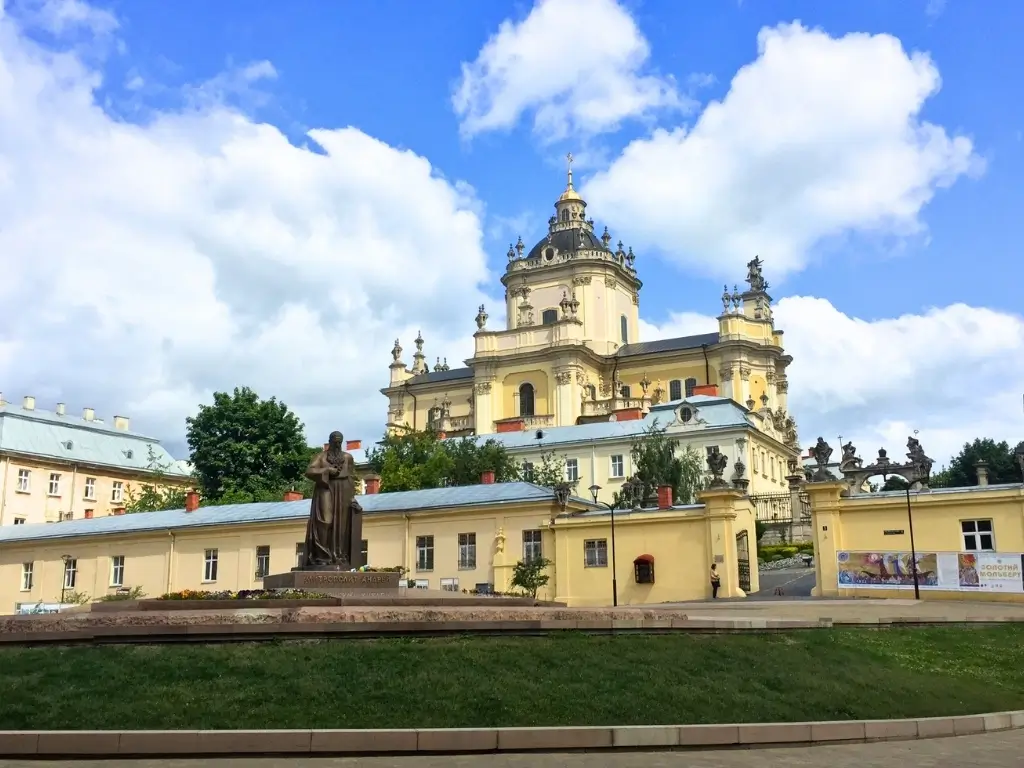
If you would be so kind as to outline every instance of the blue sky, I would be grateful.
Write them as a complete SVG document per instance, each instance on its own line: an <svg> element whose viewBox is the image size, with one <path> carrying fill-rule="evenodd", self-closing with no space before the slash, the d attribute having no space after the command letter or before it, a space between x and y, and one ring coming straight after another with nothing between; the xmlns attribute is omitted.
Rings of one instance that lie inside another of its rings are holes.
<svg viewBox="0 0 1024 768"><path fill-rule="evenodd" d="M581 157L577 176L597 221L637 249L647 334L672 335L703 330L718 311L722 282L741 282L743 261L760 254L795 358L791 402L805 445L820 431L895 445L916 428L941 462L964 440L980 435L1024 439L1024 342L1016 232L1024 199L1024 100L1020 99L1024 8L1009 0L828 3L551 0L547 3L292 2L177 0L173 3L7 0L0 58L16 85L0 95L0 114L26 116L26 125L67 124L60 133L0 130L0 155L26 176L94 196L89 215L39 182L38 197L8 190L21 213L0 214L0 247L24 261L16 275L55 302L74 287L49 285L41 269L86 270L122 292L50 306L9 285L0 344L0 384L9 400L20 392L139 414L142 424L180 449L183 418L213 390L246 383L292 402L314 432L343 421L367 438L381 431L390 339L425 330L428 354L465 358L476 301L495 302L509 241L539 239L563 181L566 151ZM298 327L335 359L315 376L294 337ZM658 154L657 131L704 137L673 154ZM309 152L331 157L313 180L290 176ZM122 359L117 386L84 347ZM69 239L60 245L26 223L63 221ZM308 132L354 128L333 150ZM82 70L58 77L57 51L78 60ZM26 366L22 351L49 343L54 350ZM88 191L120 179L122 162L130 190ZM211 325L230 327L213 341L200 332ZM271 358L295 357L294 376ZM323 224L335 241L306 237ZM224 230L235 217L260 223ZM203 209L182 202L209 194Z"/></svg>

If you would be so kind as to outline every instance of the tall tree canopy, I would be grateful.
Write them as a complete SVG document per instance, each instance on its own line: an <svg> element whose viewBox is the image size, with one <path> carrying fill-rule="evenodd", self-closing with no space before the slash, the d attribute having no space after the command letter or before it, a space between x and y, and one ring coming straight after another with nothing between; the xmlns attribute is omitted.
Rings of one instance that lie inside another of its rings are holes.
<svg viewBox="0 0 1024 768"><path fill-rule="evenodd" d="M245 386L230 393L215 392L212 405L200 405L198 414L186 420L186 436L196 479L204 499L210 503L256 501L272 498L279 499L282 491L301 485L313 449L307 445L302 424L284 403L272 398L262 401L255 392Z"/></svg>
<svg viewBox="0 0 1024 768"><path fill-rule="evenodd" d="M135 485L129 484L125 490L125 512L132 513L184 508L187 488L168 482L169 478L167 471L171 464L160 462L151 444L148 448L148 468L152 474L149 482L142 482Z"/></svg>
<svg viewBox="0 0 1024 768"><path fill-rule="evenodd" d="M470 437L458 439L442 440L435 431L408 431L402 434L387 434L379 444L369 449L367 456L371 469L381 476L381 491L386 492L478 484L484 470L495 471L495 482L508 482L520 479L521 467L508 453L503 445L492 438L484 441Z"/></svg>
<svg viewBox="0 0 1024 768"><path fill-rule="evenodd" d="M962 487L977 485L977 472L974 465L980 460L987 462L990 484L1017 483L1022 481L1020 467L1014 456L1015 451L1024 448L1024 440L1013 449L1006 441L997 442L986 438L966 443L960 453L952 459L948 467L933 475L930 482L930 487Z"/></svg>
<svg viewBox="0 0 1024 768"><path fill-rule="evenodd" d="M706 486L705 460L700 452L690 447L680 453L678 441L668 436L667 427L663 427L655 420L633 444L631 451L635 477L642 485L641 499L647 502L656 497L658 485L670 485L673 490L673 501L677 504L690 504L695 502L697 493Z"/></svg>

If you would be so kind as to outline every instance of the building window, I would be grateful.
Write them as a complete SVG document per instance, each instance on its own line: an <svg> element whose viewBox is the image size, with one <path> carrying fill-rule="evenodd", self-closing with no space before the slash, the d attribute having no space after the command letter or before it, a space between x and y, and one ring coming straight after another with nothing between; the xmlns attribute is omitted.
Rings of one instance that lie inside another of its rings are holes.
<svg viewBox="0 0 1024 768"><path fill-rule="evenodd" d="M476 537L475 533L458 533L459 554L458 569L476 569Z"/></svg>
<svg viewBox="0 0 1024 768"><path fill-rule="evenodd" d="M218 573L218 549L206 549L204 556L204 582L216 582Z"/></svg>
<svg viewBox="0 0 1024 768"><path fill-rule="evenodd" d="M542 530L523 530L523 558L524 562L530 562L542 559L543 555L542 544Z"/></svg>
<svg viewBox="0 0 1024 768"><path fill-rule="evenodd" d="M69 521L73 519L73 514L70 510L66 512L58 512L58 522Z"/></svg>
<svg viewBox="0 0 1024 768"><path fill-rule="evenodd" d="M111 557L111 575L110 586L117 587L123 586L124 582L124 571L125 559L123 555Z"/></svg>
<svg viewBox="0 0 1024 768"><path fill-rule="evenodd" d="M30 591L33 586L33 577L34 563L30 562L27 562L22 564L21 591Z"/></svg>
<svg viewBox="0 0 1024 768"><path fill-rule="evenodd" d="M361 540L360 545L361 549L360 553L361 555L362 561L361 565L365 565L369 564L368 551L368 540Z"/></svg>
<svg viewBox="0 0 1024 768"><path fill-rule="evenodd" d="M111 502L117 503L121 503L123 499L123 482L119 481L114 481L112 485L111 496Z"/></svg>
<svg viewBox="0 0 1024 768"><path fill-rule="evenodd" d="M440 423L442 410L439 406L435 406L428 409L427 416L427 421L429 429L436 429Z"/></svg>
<svg viewBox="0 0 1024 768"><path fill-rule="evenodd" d="M585 567L607 567L608 563L607 550L607 541L603 539L595 540L584 540Z"/></svg>
<svg viewBox="0 0 1024 768"><path fill-rule="evenodd" d="M621 478L625 476L624 469L624 459L623 455L612 455L610 458L610 478Z"/></svg>
<svg viewBox="0 0 1024 768"><path fill-rule="evenodd" d="M553 324L557 322L557 310L553 309L547 309L542 312L542 325L549 325Z"/></svg>
<svg viewBox="0 0 1024 768"><path fill-rule="evenodd" d="M260 580L269 575L270 567L270 546L266 545L256 546L256 562L255 579Z"/></svg>
<svg viewBox="0 0 1024 768"><path fill-rule="evenodd" d="M522 474L524 482L532 482L534 478L534 465L532 462L524 461L522 467Z"/></svg>
<svg viewBox="0 0 1024 768"><path fill-rule="evenodd" d="M50 473L49 477L48 492L48 496L60 496L60 481L61 477L60 473Z"/></svg>
<svg viewBox="0 0 1024 768"><path fill-rule="evenodd" d="M432 571L434 567L434 538L431 534L430 536L420 536L416 537L416 543L417 563L416 567L418 571Z"/></svg>
<svg viewBox="0 0 1024 768"><path fill-rule="evenodd" d="M597 397L597 391L596 386L592 384L587 384L586 389L587 395L591 401L596 401Z"/></svg>
<svg viewBox="0 0 1024 768"><path fill-rule="evenodd" d="M962 520L961 525L963 540L963 547L965 551L995 551L994 543L993 526L991 520Z"/></svg>
<svg viewBox="0 0 1024 768"><path fill-rule="evenodd" d="M425 590L429 589L429 579L416 579L414 583L416 589L421 589Z"/></svg>
<svg viewBox="0 0 1024 768"><path fill-rule="evenodd" d="M566 459L565 472L565 478L568 483L577 483L579 480L579 468L578 459L574 458Z"/></svg>
<svg viewBox="0 0 1024 768"><path fill-rule="evenodd" d="M770 459L770 475L773 482L776 478L776 463L775 458L773 455Z"/></svg>
<svg viewBox="0 0 1024 768"><path fill-rule="evenodd" d="M440 581L440 586L442 591L457 592L459 591L459 579L454 577L452 578L442 578Z"/></svg>
<svg viewBox="0 0 1024 768"><path fill-rule="evenodd" d="M620 335L622 344L628 344L628 321L626 316L623 314L620 318Z"/></svg>
<svg viewBox="0 0 1024 768"><path fill-rule="evenodd" d="M669 381L669 397L670 401L676 401L682 399L682 381L677 379Z"/></svg>
<svg viewBox="0 0 1024 768"><path fill-rule="evenodd" d="M623 385L620 390L620 394L623 399L630 399L631 395L631 387L628 385Z"/></svg>
<svg viewBox="0 0 1024 768"><path fill-rule="evenodd" d="M535 415L535 391L533 385L529 383L522 383L519 388L519 416L531 416Z"/></svg>
<svg viewBox="0 0 1024 768"><path fill-rule="evenodd" d="M688 398L693 396L695 388L697 385L697 379L693 378L687 378L685 381L685 396Z"/></svg>
<svg viewBox="0 0 1024 768"><path fill-rule="evenodd" d="M24 469L18 469L17 485L16 490L23 493L30 493L30 477L31 475L30 470Z"/></svg>
<svg viewBox="0 0 1024 768"><path fill-rule="evenodd" d="M302 567L304 563L304 543L296 543L296 556L295 567Z"/></svg>
<svg viewBox="0 0 1024 768"><path fill-rule="evenodd" d="M70 559L65 563L64 576L64 589L74 589L76 585L77 571L77 559Z"/></svg>
<svg viewBox="0 0 1024 768"><path fill-rule="evenodd" d="M22 525L26 523L26 519L22 517L19 517L14 519L14 525Z"/></svg>
<svg viewBox="0 0 1024 768"><path fill-rule="evenodd" d="M96 478L88 477L85 480L83 498L86 500L95 500L96 496L95 494L96 488Z"/></svg>
<svg viewBox="0 0 1024 768"><path fill-rule="evenodd" d="M751 452L752 458L752 469L755 473L759 471L758 452L756 449Z"/></svg>

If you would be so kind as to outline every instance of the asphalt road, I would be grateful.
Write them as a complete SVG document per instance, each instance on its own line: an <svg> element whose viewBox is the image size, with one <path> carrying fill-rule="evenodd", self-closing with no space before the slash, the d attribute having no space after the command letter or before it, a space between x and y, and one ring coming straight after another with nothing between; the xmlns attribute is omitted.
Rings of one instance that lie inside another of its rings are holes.
<svg viewBox="0 0 1024 768"><path fill-rule="evenodd" d="M796 597L811 597L811 591L815 584L815 568L798 567L800 568L763 572L759 573L759 591L747 597L749 599L790 599ZM784 594L780 597L774 594L776 588L781 588Z"/></svg>
<svg viewBox="0 0 1024 768"><path fill-rule="evenodd" d="M0 768L181 768L597 768L792 768L892 768L897 765L918 768L947 768L951 766L968 766L972 768L1020 768L1024 752L1024 731L1018 730L984 735L914 741L793 748L748 750L734 749L717 751L563 754L490 754L466 756L351 758L236 758L189 760L107 760L63 762L41 761L0 761Z"/></svg>

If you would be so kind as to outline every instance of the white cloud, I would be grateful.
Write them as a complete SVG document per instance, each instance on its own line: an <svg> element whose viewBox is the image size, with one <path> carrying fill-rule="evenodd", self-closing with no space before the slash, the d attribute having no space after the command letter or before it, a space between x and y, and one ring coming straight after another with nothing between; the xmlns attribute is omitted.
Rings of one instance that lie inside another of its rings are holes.
<svg viewBox="0 0 1024 768"><path fill-rule="evenodd" d="M616 129L626 119L646 116L658 110L688 108L691 102L679 95L672 81L644 71L651 49L630 14L614 0L539 0L523 21L504 20L472 63L463 63L461 77L454 90L451 102L461 122L461 133L467 138L489 131L514 127L525 113L533 112L533 131L545 142L556 141L572 134L594 135Z"/></svg>
<svg viewBox="0 0 1024 768"><path fill-rule="evenodd" d="M942 14L946 8L947 0L927 0L925 9L925 13L928 18L933 20Z"/></svg>
<svg viewBox="0 0 1024 768"><path fill-rule="evenodd" d="M988 309L958 304L894 318L866 320L846 315L823 298L786 297L775 306L775 326L783 330L785 349L791 356L789 402L798 421L802 446L809 447L820 434L837 449L836 436L853 439L866 461L876 456L879 447L885 447L893 458L901 458L906 439L916 429L928 454L942 465L968 441L985 436L1015 444L1024 438L1024 317ZM673 316L660 325L645 324L643 339L663 338L717 330L716 319L689 313Z"/></svg>
<svg viewBox="0 0 1024 768"><path fill-rule="evenodd" d="M588 180L582 193L620 228L628 228L633 246L654 248L678 264L718 277L731 276L756 254L766 259L779 277L805 266L816 244L854 232L908 235L924 230L918 215L939 188L951 185L961 175L983 169L968 137L950 135L941 127L921 120L922 105L941 87L938 69L925 53L906 53L897 39L888 35L850 34L837 39L795 23L762 29L758 37L759 57L736 74L724 99L708 104L691 129L658 130L650 137L633 141L609 168Z"/></svg>
<svg viewBox="0 0 1024 768"><path fill-rule="evenodd" d="M422 326L430 359L441 354L457 365L470 351L473 322L486 274L478 201L468 186L441 178L425 157L391 147L353 128L311 130L308 149L291 145L275 127L255 122L217 102L215 87L188 110L151 113L143 126L112 119L97 103L96 90L103 76L72 53L46 51L29 41L11 17L0 16L0 249L5 273L0 285L0 382L9 399L33 393L41 400L91 406L108 417L116 412L134 416L134 426L158 435L181 437L184 419L215 390L249 384L264 396L278 395L304 418L311 442L337 426L356 437L377 438L382 430L387 405L377 390L387 383L391 343L400 334L410 363L414 333ZM274 75L270 64L258 63L217 82L228 89Z"/></svg>
<svg viewBox="0 0 1024 768"><path fill-rule="evenodd" d="M119 28L119 22L113 14L105 10L88 4L80 0L24 0L18 5L24 20L31 25L39 27L55 35L61 35L74 31L85 30L99 36L111 34ZM4 3L0 0L0 16L2 16Z"/></svg>

